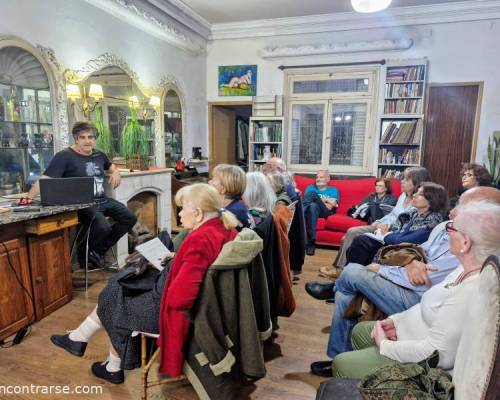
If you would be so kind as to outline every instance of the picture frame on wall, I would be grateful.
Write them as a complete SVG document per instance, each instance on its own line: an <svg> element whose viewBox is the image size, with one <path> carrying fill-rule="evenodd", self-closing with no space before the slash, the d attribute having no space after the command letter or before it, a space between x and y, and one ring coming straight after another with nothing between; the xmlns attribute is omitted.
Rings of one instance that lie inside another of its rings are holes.
<svg viewBox="0 0 500 400"><path fill-rule="evenodd" d="M257 92L257 65L236 65L232 66L219 66L218 71L218 92L219 96L256 96Z"/></svg>

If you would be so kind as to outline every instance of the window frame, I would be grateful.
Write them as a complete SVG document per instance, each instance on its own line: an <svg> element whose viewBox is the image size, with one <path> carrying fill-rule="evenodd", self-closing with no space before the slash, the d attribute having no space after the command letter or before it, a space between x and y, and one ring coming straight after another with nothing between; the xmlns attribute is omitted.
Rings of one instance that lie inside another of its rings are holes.
<svg viewBox="0 0 500 400"><path fill-rule="evenodd" d="M286 109L288 113L287 119L287 135L286 152L290 169L299 172L315 172L320 169L325 169L332 173L339 174L364 175L373 174L373 162L375 155L370 149L376 145L377 110L379 109L380 66L369 66L342 68L336 67L290 70L285 71ZM361 166L329 164L331 136L332 111L335 104L357 104L359 103L366 104L366 119L365 136L363 152L363 161ZM320 164L291 164L292 143L291 139L292 119L292 107L298 104L325 104L323 118L322 149L322 158ZM293 85L295 81L315 80L350 79L365 79L369 79L367 92L326 92L293 94Z"/></svg>

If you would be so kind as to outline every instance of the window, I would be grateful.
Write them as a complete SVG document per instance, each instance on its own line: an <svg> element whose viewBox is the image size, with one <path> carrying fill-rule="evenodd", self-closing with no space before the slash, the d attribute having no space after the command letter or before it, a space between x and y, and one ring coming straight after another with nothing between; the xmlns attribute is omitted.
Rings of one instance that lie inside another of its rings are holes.
<svg viewBox="0 0 500 400"><path fill-rule="evenodd" d="M376 90L373 89L378 86L378 67L364 70L349 71L333 70L325 72L314 71L306 76L303 71L287 73L288 101L288 153L290 167L295 170L313 173L319 169L327 169L335 173L365 174L373 171L373 153L375 118Z"/></svg>

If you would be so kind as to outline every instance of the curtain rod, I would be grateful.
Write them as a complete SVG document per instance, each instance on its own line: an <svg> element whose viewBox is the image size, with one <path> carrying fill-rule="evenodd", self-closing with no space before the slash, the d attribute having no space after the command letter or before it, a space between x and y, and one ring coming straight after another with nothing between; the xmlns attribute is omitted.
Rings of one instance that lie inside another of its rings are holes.
<svg viewBox="0 0 500 400"><path fill-rule="evenodd" d="M300 68L311 68L324 67L347 66L365 65L374 64L378 64L385 65L386 61L385 58L384 60L372 61L356 62L342 63L320 64L298 65L286 66L282 65L278 67L280 70Z"/></svg>

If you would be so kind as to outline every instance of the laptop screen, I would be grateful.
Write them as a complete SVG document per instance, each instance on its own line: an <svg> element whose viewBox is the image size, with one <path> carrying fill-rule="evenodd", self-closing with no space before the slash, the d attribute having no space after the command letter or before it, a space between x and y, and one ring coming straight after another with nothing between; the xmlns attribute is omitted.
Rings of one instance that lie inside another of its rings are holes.
<svg viewBox="0 0 500 400"><path fill-rule="evenodd" d="M41 202L42 206L47 206L93 203L94 199L94 177L72 177L70 178L48 178L39 180Z"/></svg>

